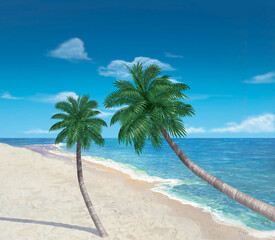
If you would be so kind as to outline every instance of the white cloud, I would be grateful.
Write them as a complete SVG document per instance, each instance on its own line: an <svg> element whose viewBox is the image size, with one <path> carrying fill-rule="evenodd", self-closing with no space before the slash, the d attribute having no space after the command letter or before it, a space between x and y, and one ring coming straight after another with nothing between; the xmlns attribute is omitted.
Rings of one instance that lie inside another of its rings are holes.
<svg viewBox="0 0 275 240"><path fill-rule="evenodd" d="M170 81L174 83L183 83L181 79L183 78L179 76L176 76L172 78L169 78Z"/></svg>
<svg viewBox="0 0 275 240"><path fill-rule="evenodd" d="M114 112L112 112L100 111L102 113L98 116L105 118L106 117L108 117L114 114Z"/></svg>
<svg viewBox="0 0 275 240"><path fill-rule="evenodd" d="M67 60L91 60L91 58L89 58L87 53L85 52L84 43L81 39L77 38L73 38L66 41L61 44L55 49L49 52L47 55L51 57L64 59Z"/></svg>
<svg viewBox="0 0 275 240"><path fill-rule="evenodd" d="M205 131L205 129L201 127L200 128L190 127L188 128L186 128L186 132L189 133L204 133Z"/></svg>
<svg viewBox="0 0 275 240"><path fill-rule="evenodd" d="M173 78L169 78L170 81L174 83L183 83Z"/></svg>
<svg viewBox="0 0 275 240"><path fill-rule="evenodd" d="M185 58L181 55L178 55L167 52L165 52L164 55L169 58Z"/></svg>
<svg viewBox="0 0 275 240"><path fill-rule="evenodd" d="M246 80L244 81L245 83L254 84L271 83L275 83L275 72L273 71L274 72L265 73L267 74L259 75L255 76L249 80Z"/></svg>
<svg viewBox="0 0 275 240"><path fill-rule="evenodd" d="M119 110L125 107L128 107L128 105L124 105L119 107L108 108L108 110L118 111Z"/></svg>
<svg viewBox="0 0 275 240"><path fill-rule="evenodd" d="M5 99L9 99L14 100L23 99L21 98L12 96L9 92L5 92L1 94L3 95L0 96L0 98Z"/></svg>
<svg viewBox="0 0 275 240"><path fill-rule="evenodd" d="M130 75L125 65L125 64L131 67L139 62L141 62L145 68L151 64L155 64L159 66L162 70L169 71L173 71L175 70L170 64L164 63L156 59L152 59L148 57L136 57L132 62L128 62L123 60L116 60L112 61L107 67L100 66L98 70L99 74L100 75L108 77L113 77L118 78L125 79L130 77Z"/></svg>
<svg viewBox="0 0 275 240"><path fill-rule="evenodd" d="M227 123L228 127L211 129L210 132L221 132L219 133L227 132L231 132L235 133L240 132L252 133L271 132L275 132L275 115L271 114L266 114L256 117L251 117L243 121L239 124L235 122L231 122Z"/></svg>
<svg viewBox="0 0 275 240"><path fill-rule="evenodd" d="M111 116L117 111L123 108L128 106L129 105L125 105L123 106L111 108L106 109L109 111L104 111L98 110L102 113L98 116L105 118Z"/></svg>
<svg viewBox="0 0 275 240"><path fill-rule="evenodd" d="M48 131L50 130L44 130L37 128L38 129L27 130L29 131L25 131L22 133L29 134L40 134L53 133Z"/></svg>
<svg viewBox="0 0 275 240"><path fill-rule="evenodd" d="M52 103L54 103L60 101L66 101L68 96L70 96L76 99L78 96L75 92L65 91L66 92L61 92L57 94L53 95L49 95L43 94L37 95L36 97L32 98L32 100L37 101Z"/></svg>
<svg viewBox="0 0 275 240"><path fill-rule="evenodd" d="M188 95L189 99L187 100L201 100L210 99L208 98L212 97L212 95L206 94L192 94Z"/></svg>
<svg viewBox="0 0 275 240"><path fill-rule="evenodd" d="M224 98L233 97L230 95L223 95L215 94L217 95L203 94L192 94L188 95L189 99L187 100L203 100L211 98Z"/></svg>

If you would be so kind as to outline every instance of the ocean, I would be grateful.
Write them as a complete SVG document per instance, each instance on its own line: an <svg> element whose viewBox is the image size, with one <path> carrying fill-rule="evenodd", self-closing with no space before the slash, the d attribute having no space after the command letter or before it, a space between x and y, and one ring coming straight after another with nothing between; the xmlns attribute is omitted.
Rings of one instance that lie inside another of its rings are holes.
<svg viewBox="0 0 275 240"><path fill-rule="evenodd" d="M119 145L117 139L106 139L105 146L101 148L93 143L89 151L83 151L83 155L89 160L95 159L96 162L119 170L128 174L134 179L157 183L153 191L160 192L185 204L187 203L211 212L216 218L233 224L242 225L251 228L263 231L275 231L275 223L236 202L209 185L192 173L177 157L165 141L160 151L156 151L149 142L147 143L142 154L137 156L132 146ZM241 191L269 204L275 206L275 138L235 138L188 138L184 139L175 139L175 141L185 154L195 163L208 172L225 182ZM39 145L49 145L54 144L54 139L36 138L22 139L2 138L0 142L16 146ZM63 152L75 154L75 148L71 149L66 149L65 144L60 144L57 148Z"/></svg>

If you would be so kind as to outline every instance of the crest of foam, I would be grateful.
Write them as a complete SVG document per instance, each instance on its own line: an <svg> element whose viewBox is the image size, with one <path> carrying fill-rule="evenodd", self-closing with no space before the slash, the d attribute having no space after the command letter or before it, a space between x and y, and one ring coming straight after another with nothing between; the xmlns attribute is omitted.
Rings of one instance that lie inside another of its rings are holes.
<svg viewBox="0 0 275 240"><path fill-rule="evenodd" d="M153 176L148 175L145 171L140 170L133 166L129 164L125 164L114 161L111 159L107 159L96 157L84 156L85 159L90 162L95 163L102 165L106 167L112 168L124 173L130 176L132 179L137 180L145 181L151 183L161 184L165 183L174 186L174 185L178 185L180 184L180 180L176 179L164 179L159 177Z"/></svg>

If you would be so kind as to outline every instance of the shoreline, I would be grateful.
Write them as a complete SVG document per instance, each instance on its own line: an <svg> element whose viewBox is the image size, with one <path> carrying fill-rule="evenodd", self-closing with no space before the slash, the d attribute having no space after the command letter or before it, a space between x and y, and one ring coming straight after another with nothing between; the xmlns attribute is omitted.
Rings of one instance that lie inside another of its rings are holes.
<svg viewBox="0 0 275 240"><path fill-rule="evenodd" d="M171 199L164 194L153 191L155 184L139 180L132 179L131 176L118 170L85 160L83 165L84 171L84 180L88 187L89 194L94 193L90 196L95 203L96 210L108 231L110 236L108 239L197 239L209 239L214 240L245 239L249 240L264 239L268 240L275 239L275 236L263 236L265 232L248 229L218 221L214 218L212 214L201 209L187 204L183 204L176 200ZM78 219L84 226L91 225L91 221L87 215L85 207L80 195L76 180L75 164L73 158L68 156L59 156L51 152L38 153L28 147L14 147L4 144L0 144L2 156L0 163L4 164L0 168L4 168L8 158L13 160L12 165L6 168L12 172L15 166L22 168L16 168L16 172L27 178L31 178L25 173L34 174L32 168L38 170L42 168L49 175L53 174L55 177L48 182L52 184L46 188L54 192L53 198L66 198L61 194L57 194L60 189L66 194L71 187L67 183L73 184L74 195L65 199L65 203L60 205L58 209L64 210L66 205L69 210L81 207L81 214L85 216ZM27 191L35 191L39 196L40 192L36 188L36 182L28 182L32 187L25 187L27 192L21 191L21 195L32 194ZM48 194L42 198L46 206L51 199ZM10 176L6 174L11 182L16 181L15 177ZM37 202L41 202L41 196L33 197ZM48 219L50 212L44 214L44 219ZM99 239L97 235L92 235L90 239ZM24 164L35 164L30 168ZM13 190L6 188L3 193ZM55 204L59 204L59 200L55 199ZM65 220L74 222L74 218ZM45 185L41 172L41 179ZM0 198L1 205L4 204ZM77 204L72 201L74 198ZM8 239L13 239L10 235ZM148 238L143 236L153 236ZM17 182L19 186L22 183ZM48 210L52 207L46 207ZM4 180L0 180L0 184ZM55 209L57 205L53 205ZM146 235L150 233L153 235Z"/></svg>
<svg viewBox="0 0 275 240"><path fill-rule="evenodd" d="M186 206L191 207L197 210L201 211L202 214L210 215L212 221L220 225L231 227L235 227L247 232L250 235L257 238L262 239L268 238L275 239L275 230L269 231L263 231L251 228L246 226L240 222L234 222L229 219L219 216L207 209L194 202L194 203L186 200L185 202L162 191L157 189L159 184L164 184L165 180L161 178L158 182L158 177L148 176L152 179L157 178L152 181L137 178L130 173L126 172L119 168L116 168L112 166L106 166L106 164L99 162L96 157L86 156L83 155L82 158L83 162L88 166L93 166L98 170L102 170L110 172L116 174L121 175L129 181L131 181L133 185L137 184L144 184L144 188L148 188L152 192L160 198L164 198L161 202L170 202L166 204L174 205L176 208L180 208L182 206ZM75 159L74 153L62 152L58 146L58 150L49 150L48 152L56 156L66 157L70 158L73 163ZM167 183L171 182L171 179L167 179ZM52 146L56 147L55 145Z"/></svg>
<svg viewBox="0 0 275 240"><path fill-rule="evenodd" d="M99 157L82 156L82 160L88 164L95 165L98 169L102 168L108 171L114 171L118 174L122 174L126 177L134 181L143 182L148 184L148 186L152 192L160 194L162 196L166 197L170 200L175 201L183 205L187 205L196 208L200 209L202 212L211 214L212 220L220 224L241 228L247 231L252 235L259 238L271 237L275 237L275 230L270 231L266 231L254 229L246 226L240 222L234 222L234 220L217 215L209 209L207 209L203 206L202 206L197 203L186 200L182 200L167 193L158 189L159 185L169 183L174 179L169 179L168 178L166 182L165 179L160 179L158 182L158 177L148 175L152 180L147 180L135 177L130 173L126 172L121 169L110 166L106 166L103 161L101 164L97 159ZM74 162L74 154L70 153L66 153L59 150L56 151L51 149L50 153L57 155L65 156L71 158Z"/></svg>

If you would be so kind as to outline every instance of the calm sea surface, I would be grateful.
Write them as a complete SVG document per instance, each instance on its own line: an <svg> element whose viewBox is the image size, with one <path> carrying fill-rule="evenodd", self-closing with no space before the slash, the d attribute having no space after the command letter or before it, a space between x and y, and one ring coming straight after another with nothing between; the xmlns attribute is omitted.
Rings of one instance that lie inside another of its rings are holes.
<svg viewBox="0 0 275 240"><path fill-rule="evenodd" d="M145 148L142 155L138 156L134 151L132 147L126 147L123 145L119 145L117 139L106 139L105 147L99 147L93 144L90 150L82 153L88 157L96 157L96 162L118 169L129 174L134 178L159 183L154 190L165 194L172 198L177 199L183 203L190 203L212 212L217 218L224 219L232 223L240 223L248 227L266 231L275 230L275 223L241 205L215 189L196 176L181 163L169 146L165 142L161 151L155 151L149 142ZM205 170L225 182L241 191L269 204L275 206L275 138L269 139L231 139L196 139L189 138L185 139L176 139L175 141L185 154L193 161ZM37 145L54 144L54 139L24 139L0 139L0 142L16 146ZM60 151L68 152L74 154L75 149L67 150L64 145L59 146Z"/></svg>

